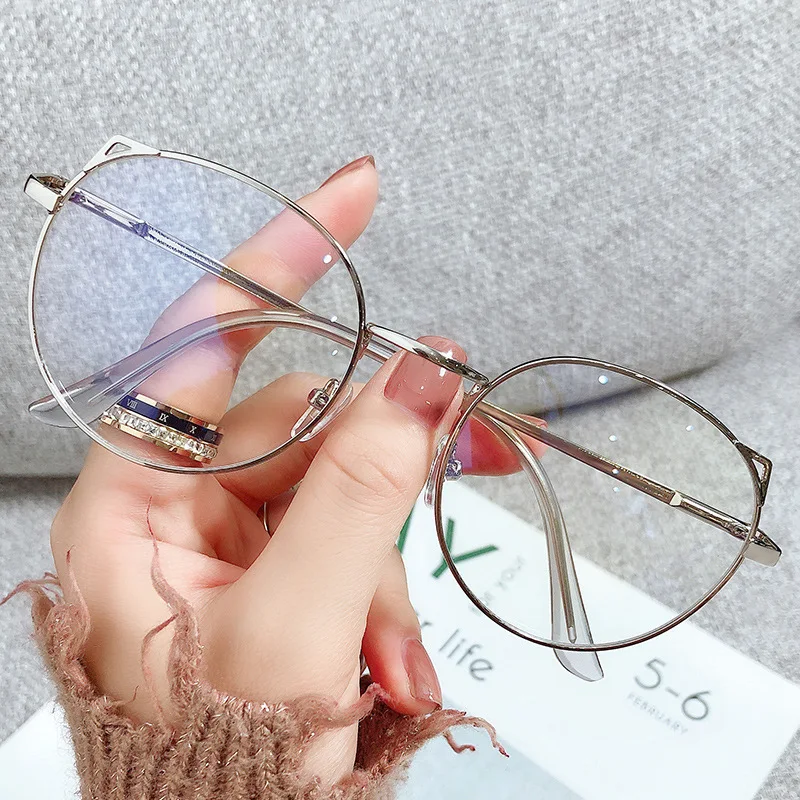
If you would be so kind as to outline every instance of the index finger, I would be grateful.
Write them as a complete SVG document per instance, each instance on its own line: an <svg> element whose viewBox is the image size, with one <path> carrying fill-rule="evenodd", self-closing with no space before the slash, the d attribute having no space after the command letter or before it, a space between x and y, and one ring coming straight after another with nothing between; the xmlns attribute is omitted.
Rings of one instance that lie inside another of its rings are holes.
<svg viewBox="0 0 800 800"><path fill-rule="evenodd" d="M223 259L224 263L288 300L297 301L336 264L331 245L323 235L293 210L286 208ZM210 422L218 421L227 408L242 361L255 344L270 330L263 327L222 334L199 347L189 348L142 383L142 391L167 404ZM355 161L352 168L328 181L298 203L321 223L344 247L350 246L367 226L377 199L377 174L372 160L368 158ZM149 338L155 339L192 322L233 311L267 307L260 299L214 276L205 275L166 309L154 326Z"/></svg>
<svg viewBox="0 0 800 800"><path fill-rule="evenodd" d="M199 429L204 441L222 449L226 444L213 429L228 408L247 355L272 329L261 324L234 331L219 332L193 343L170 357L120 401L105 419L114 427L104 426L104 436L119 447L149 460L156 456L169 463L190 464L190 449L206 447L192 438ZM354 284L331 241L295 209L281 205L282 210L217 264L220 269L227 267L289 301L298 301L314 286L314 290L307 298L310 310L329 315L328 303L344 316L358 309ZM377 197L377 174L370 156L349 164L298 203L344 247L351 245L369 222ZM267 307L258 297L212 274L200 277L162 311L145 341L145 345L200 320L213 320L224 314ZM259 374L253 371L238 383L252 392L289 371L319 371L321 356L331 356L332 349L321 338L282 328L270 340L269 351L258 360ZM157 255L164 252L150 241L146 246L158 256L149 270L161 272L168 286L177 285L169 272L171 263ZM160 448L155 442L172 437L180 441L173 455ZM329 369L345 371L347 348L343 348ZM210 256L198 251L194 257L191 250L183 261ZM222 453L215 463L234 463ZM264 454L253 449L242 461ZM245 393L239 390L234 399L239 402ZM162 412L168 416L161 431Z"/></svg>

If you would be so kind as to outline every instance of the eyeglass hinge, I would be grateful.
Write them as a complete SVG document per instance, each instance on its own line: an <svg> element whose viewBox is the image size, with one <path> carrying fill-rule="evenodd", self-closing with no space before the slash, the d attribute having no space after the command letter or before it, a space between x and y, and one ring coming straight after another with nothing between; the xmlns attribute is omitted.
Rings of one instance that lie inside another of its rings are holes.
<svg viewBox="0 0 800 800"><path fill-rule="evenodd" d="M759 529L745 551L745 557L751 560L766 566L776 566L778 563L782 554L781 548L766 534Z"/></svg>
<svg viewBox="0 0 800 800"><path fill-rule="evenodd" d="M61 176L49 175L35 175L31 174L27 179L25 183L24 190L26 194L45 208L52 213L58 206L61 199L61 193L67 184L67 180Z"/></svg>

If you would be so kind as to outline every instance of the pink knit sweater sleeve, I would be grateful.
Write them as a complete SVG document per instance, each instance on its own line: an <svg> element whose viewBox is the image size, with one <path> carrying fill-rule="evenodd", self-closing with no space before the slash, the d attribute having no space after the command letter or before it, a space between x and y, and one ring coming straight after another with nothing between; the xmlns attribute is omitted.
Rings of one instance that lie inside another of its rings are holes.
<svg viewBox="0 0 800 800"><path fill-rule="evenodd" d="M173 608L175 629L169 666L172 696L179 713L180 724L155 723L135 724L125 716L121 701L97 693L81 662L90 622L86 607L65 602L55 575L42 580L24 582L13 592L26 591L33 596L33 618L36 637L58 689L72 735L83 800L369 800L389 800L414 753L429 739L444 734L456 750L473 749L471 745L457 748L448 731L457 724L485 728L497 746L493 728L484 721L454 710L442 710L415 718L396 714L384 703L385 695L377 685L365 686L360 700L350 709L341 709L321 698L311 697L279 704L256 703L223 694L204 681L201 670L202 651L192 610L185 603ZM352 774L331 789L300 777L304 752L312 738L325 731L359 721L359 739L356 766Z"/></svg>

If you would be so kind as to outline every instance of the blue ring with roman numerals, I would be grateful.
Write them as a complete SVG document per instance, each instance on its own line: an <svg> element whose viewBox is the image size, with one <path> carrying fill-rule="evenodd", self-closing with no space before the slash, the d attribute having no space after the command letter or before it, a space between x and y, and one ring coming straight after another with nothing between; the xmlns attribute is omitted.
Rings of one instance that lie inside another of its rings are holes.
<svg viewBox="0 0 800 800"><path fill-rule="evenodd" d="M153 400L141 394L127 394L119 401L118 405L125 409L198 440L217 447L222 440L223 434L209 423L201 421L179 410Z"/></svg>

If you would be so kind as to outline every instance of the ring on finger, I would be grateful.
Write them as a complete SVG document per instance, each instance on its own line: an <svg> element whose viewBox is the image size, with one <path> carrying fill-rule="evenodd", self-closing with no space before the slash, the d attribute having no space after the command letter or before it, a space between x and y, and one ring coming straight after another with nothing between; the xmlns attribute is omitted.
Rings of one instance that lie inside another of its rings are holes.
<svg viewBox="0 0 800 800"><path fill-rule="evenodd" d="M257 515L262 522L269 541L272 535L269 528L268 519L268 505L266 502L258 509Z"/></svg>

